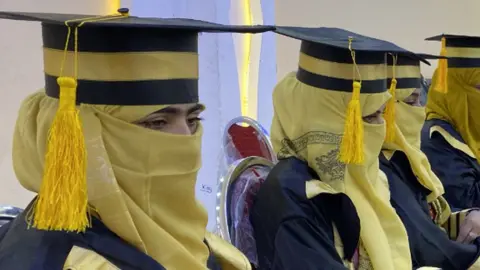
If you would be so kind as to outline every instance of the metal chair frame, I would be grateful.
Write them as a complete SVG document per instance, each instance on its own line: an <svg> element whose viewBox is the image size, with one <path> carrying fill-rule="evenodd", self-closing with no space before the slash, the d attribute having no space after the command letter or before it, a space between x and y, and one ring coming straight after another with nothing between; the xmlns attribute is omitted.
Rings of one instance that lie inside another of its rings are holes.
<svg viewBox="0 0 480 270"><path fill-rule="evenodd" d="M228 144L230 140L230 136L229 131L230 127L236 124L243 123L245 123L251 126L257 131L261 138L261 140L265 142L268 150L269 151L269 155L268 159L275 163L277 162L277 158L273 149L273 147L267 132L257 121L249 117L244 116L240 116L235 118L228 122L224 131L223 136L223 145L227 145Z"/></svg>
<svg viewBox="0 0 480 270"><path fill-rule="evenodd" d="M266 159L261 157L252 156L246 158L240 159L236 161L231 165L229 167L227 172L220 180L220 192L217 193L217 205L216 209L217 217L217 230L222 238L230 243L231 241L229 226L229 207L231 196L230 192L230 188L243 172L249 168L256 166L263 166L273 168L274 164L272 161Z"/></svg>

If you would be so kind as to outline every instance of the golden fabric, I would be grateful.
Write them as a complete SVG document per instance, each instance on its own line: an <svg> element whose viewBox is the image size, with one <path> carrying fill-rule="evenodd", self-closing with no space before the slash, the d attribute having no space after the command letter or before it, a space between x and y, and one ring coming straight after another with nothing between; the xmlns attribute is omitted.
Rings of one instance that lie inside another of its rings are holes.
<svg viewBox="0 0 480 270"><path fill-rule="evenodd" d="M416 89L410 89L410 91L403 90L395 95L397 96L395 120L396 126L396 133L394 142L390 143L384 143L383 152L388 159L397 150L404 152L408 159L411 167L419 182L426 188L431 191L427 198L429 202L432 202L444 193L444 189L442 183L431 169L431 167L427 157L420 149L420 140L421 130L425 120L425 108L423 107L412 106L402 101L411 94Z"/></svg>
<svg viewBox="0 0 480 270"><path fill-rule="evenodd" d="M64 265L64 270L120 270L120 269L100 255L95 252L91 250L82 248L77 246L73 246L68 256Z"/></svg>
<svg viewBox="0 0 480 270"><path fill-rule="evenodd" d="M198 171L201 165L201 146L202 128L191 136L169 134L144 128L130 123L167 106L106 106L85 104L80 106L80 111L83 122L88 159L87 164L88 197L89 203L96 211L105 225L123 239L147 254L168 269L205 269L210 252L204 242L208 217L205 210L195 198L195 184ZM48 129L58 106L58 100L46 96L43 91L31 95L22 104L16 126L13 145L13 164L17 177L22 185L30 191L38 192L41 183Z"/></svg>
<svg viewBox="0 0 480 270"><path fill-rule="evenodd" d="M371 124L365 123L365 161L363 165L346 165L338 161L338 154L345 121L345 111L352 94L347 92L332 91L311 87L296 80L295 73L290 73L276 87L273 94L274 112L274 117L271 130L271 137L274 148L280 158L292 156L308 162L309 166L316 171L323 183L329 187L324 188L320 185L312 183L307 185L317 188L316 193L329 192L327 193L343 192L352 200L360 217L361 227L361 239L375 269L412 269L407 235L403 224L390 204L390 196L386 176L380 171L378 158L385 136L385 124ZM364 116L370 115L380 108L390 97L388 92L376 94L360 94L361 110ZM311 191L307 190L307 194L313 195Z"/></svg>
<svg viewBox="0 0 480 270"><path fill-rule="evenodd" d="M154 80L191 79L198 79L198 53L182 52L156 51L154 52L137 52L115 53L78 52L78 79L82 80L105 81L131 81ZM58 50L47 48L43 48L44 64L44 72L49 75L57 77L61 75L61 65L65 55L66 59L66 63L73 63L75 53L70 51L65 53L63 50ZM63 70L63 74L75 74L74 65L66 65Z"/></svg>
<svg viewBox="0 0 480 270"><path fill-rule="evenodd" d="M480 114L480 91L475 86L480 84L480 68L448 68L448 93L440 93L432 89L429 91L426 108L427 108L427 119L439 119L444 120L452 124L456 131L458 131L475 156L478 162L480 155L480 118L478 117ZM436 71L431 81L434 86L437 79Z"/></svg>

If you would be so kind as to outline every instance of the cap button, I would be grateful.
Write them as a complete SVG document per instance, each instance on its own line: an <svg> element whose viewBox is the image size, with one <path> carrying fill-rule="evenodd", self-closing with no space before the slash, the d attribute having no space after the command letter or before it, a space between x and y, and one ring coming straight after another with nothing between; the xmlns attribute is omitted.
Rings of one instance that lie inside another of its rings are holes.
<svg viewBox="0 0 480 270"><path fill-rule="evenodd" d="M129 9L127 8L120 8L116 11L122 15L129 15Z"/></svg>

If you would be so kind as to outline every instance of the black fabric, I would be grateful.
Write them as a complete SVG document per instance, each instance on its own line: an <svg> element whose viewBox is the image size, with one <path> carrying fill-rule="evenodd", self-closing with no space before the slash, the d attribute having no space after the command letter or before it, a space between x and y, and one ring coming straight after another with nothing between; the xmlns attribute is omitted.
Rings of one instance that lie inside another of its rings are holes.
<svg viewBox="0 0 480 270"><path fill-rule="evenodd" d="M255 200L250 216L258 249L259 269L294 270L333 269L346 269L335 248L332 223L336 225L344 246L345 259L351 260L359 242L360 222L352 201L344 194L321 194L311 199L307 199L305 186L307 181L318 178L314 171L309 168L308 164L295 158L279 160L260 189Z"/></svg>
<svg viewBox="0 0 480 270"><path fill-rule="evenodd" d="M450 68L476 68L480 67L480 58L448 58L448 62L447 60L448 66Z"/></svg>
<svg viewBox="0 0 480 270"><path fill-rule="evenodd" d="M28 213L28 208L12 222L0 227L0 270L60 270L64 268L65 261L73 246L77 246L94 251L122 270L163 270L166 269L150 257L124 241L108 229L100 220L93 218L92 228L81 234L47 231L40 231L32 228L28 229L27 227L25 214ZM212 254L208 261L208 268L214 270L221 270L217 260Z"/></svg>
<svg viewBox="0 0 480 270"><path fill-rule="evenodd" d="M314 58L324 60L329 62L340 63L353 64L352 55L347 51L343 48L336 47L326 44L305 41L301 43L301 52ZM361 51L355 54L355 62L360 65L367 64L373 65L374 64L385 64L385 52L380 51Z"/></svg>
<svg viewBox="0 0 480 270"><path fill-rule="evenodd" d="M435 224L430 215L429 208L426 197L430 192L420 184L411 169L410 164L405 154L400 151L396 151L391 159L387 160L381 153L380 158L380 168L387 176L391 194L391 203L406 228L409 240L413 266L415 268L425 266L438 267L444 270L463 270L467 269L477 260L480 255L480 243L477 238L474 244L464 244L450 240L447 234Z"/></svg>
<svg viewBox="0 0 480 270"><path fill-rule="evenodd" d="M92 27L91 24L87 23L78 29L78 52L103 52L107 53L126 52L147 52L160 51L183 52L198 53L198 35L197 31L184 31L180 32L173 30L167 30L159 28L118 28L105 26L101 27ZM64 51L67 39L67 27L63 24L56 24L42 23L42 34L44 47ZM74 51L75 41L74 43L75 36L72 32L68 45L68 51Z"/></svg>
<svg viewBox="0 0 480 270"><path fill-rule="evenodd" d="M416 88L420 88L421 86L421 78L419 77L417 78L396 78L397 82L396 88L399 89ZM389 78L387 80L387 85L390 86L392 80L393 79Z"/></svg>
<svg viewBox="0 0 480 270"><path fill-rule="evenodd" d="M31 270L52 270L63 269L65 261L72 247L77 246L94 251L122 270L162 270L166 269L148 256L125 242L104 226L99 220L94 218L92 228L88 229L86 233L80 234L62 232L44 231L37 230L32 228L28 229L25 220L25 214L29 210L27 209L22 215L18 216L15 220L0 228L0 269Z"/></svg>
<svg viewBox="0 0 480 270"><path fill-rule="evenodd" d="M127 106L130 105L153 105L197 103L199 101L198 90L198 79L173 79L171 80L130 81L117 81L113 82L84 80L78 80L77 94L76 99L77 104L119 105ZM54 98L59 98L59 86L57 82L57 77L45 75L45 90L47 95Z"/></svg>
<svg viewBox="0 0 480 270"><path fill-rule="evenodd" d="M475 48L480 47L480 37L461 35L446 34L442 34L442 35L433 36L433 37L426 38L426 40L431 41L441 41L444 36L446 39L446 47Z"/></svg>
<svg viewBox="0 0 480 270"><path fill-rule="evenodd" d="M251 26L247 25L224 25L200 20L180 18L147 18L131 16L107 20L101 20L94 22L87 22L81 27L106 27L122 29L128 28L159 29L170 30L180 32L186 31L188 33L192 31L197 32L218 32L241 33L260 33L268 31L272 31L276 28L273 26L255 25ZM65 25L65 21L75 20L79 20L75 23L71 23L71 25L77 24L81 21L87 18L97 17L103 15L92 15L48 13L18 12L0 11L0 19L27 21L35 21L50 24ZM122 8L121 12L127 12L129 9Z"/></svg>
<svg viewBox="0 0 480 270"><path fill-rule="evenodd" d="M422 135L421 150L425 153L429 160L432 169L442 182L445 189L445 197L453 210L457 210L478 207L480 207L480 165L476 159L453 147L445 140L441 134L435 132L430 136L430 129L434 126L440 126L459 141L464 142L459 133L447 122L437 119L427 120L422 130Z"/></svg>
<svg viewBox="0 0 480 270"><path fill-rule="evenodd" d="M319 74L312 73L303 69L299 66L296 76L299 81L303 83L316 88L332 90L332 91L353 92L353 80L349 79L343 79L331 77L324 76ZM386 79L380 79L378 80L362 80L361 85L361 93L382 93L387 90L386 83Z"/></svg>

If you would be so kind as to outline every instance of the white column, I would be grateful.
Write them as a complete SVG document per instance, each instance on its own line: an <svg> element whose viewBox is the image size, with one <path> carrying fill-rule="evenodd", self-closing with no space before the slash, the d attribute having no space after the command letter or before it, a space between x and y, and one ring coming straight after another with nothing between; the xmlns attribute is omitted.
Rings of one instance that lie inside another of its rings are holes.
<svg viewBox="0 0 480 270"><path fill-rule="evenodd" d="M41 31L40 22L27 22L0 20L0 32L2 36L0 40L0 83L1 87L0 112L0 204L14 205L20 207L25 207L33 197L33 194L23 189L17 181L12 166L12 136L19 106L22 100L28 95L43 87L44 83L43 74ZM18 0L16 1L0 1L0 11L9 11L67 13L90 14L106 14L116 10L118 5L118 1L85 0L81 1L67 0Z"/></svg>

